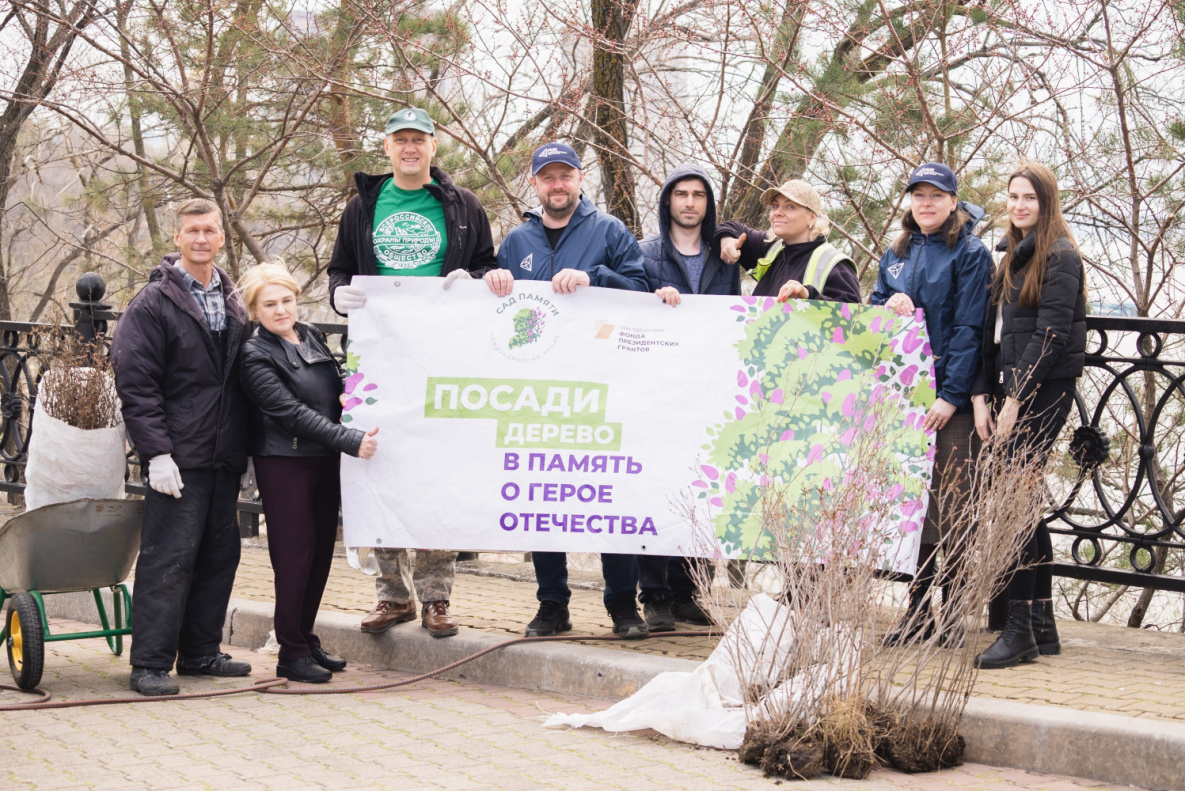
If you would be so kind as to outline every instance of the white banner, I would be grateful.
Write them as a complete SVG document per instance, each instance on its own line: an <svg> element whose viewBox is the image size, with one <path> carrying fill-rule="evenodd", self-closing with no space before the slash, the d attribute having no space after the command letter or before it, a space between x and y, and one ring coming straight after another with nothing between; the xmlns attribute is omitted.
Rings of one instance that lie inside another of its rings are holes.
<svg viewBox="0 0 1185 791"><path fill-rule="evenodd" d="M549 282L516 282L510 298L495 298L483 282L456 281L447 292L432 278L357 277L351 282L367 291L367 305L350 313L346 423L362 429L380 428L374 459L342 458L343 510L346 545L509 551L566 551L768 558L780 530L761 505L775 491L798 524L810 524L839 486L874 486L878 512L890 513L881 566L911 574L914 569L932 459L931 441L920 425L934 394L930 351L921 319L895 318L888 310L858 305L745 297L688 296L674 309L652 295L587 287L571 295L554 294ZM858 474L869 435L883 438L895 455L890 477Z"/></svg>

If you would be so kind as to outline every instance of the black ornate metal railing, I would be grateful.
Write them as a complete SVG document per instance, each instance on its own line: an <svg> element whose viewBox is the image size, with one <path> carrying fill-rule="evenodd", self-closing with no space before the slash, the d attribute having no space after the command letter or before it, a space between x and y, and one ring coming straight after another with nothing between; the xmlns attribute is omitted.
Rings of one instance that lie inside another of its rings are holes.
<svg viewBox="0 0 1185 791"><path fill-rule="evenodd" d="M1079 381L1077 402L1046 475L1051 495L1051 529L1060 544L1068 543L1069 561L1055 564L1055 574L1090 581L1185 592L1181 566L1185 558L1185 333L1185 322L1123 317L1090 317L1085 375ZM1078 426L1093 426L1110 439L1109 456L1102 464L1085 472L1072 459L1068 443Z"/></svg>
<svg viewBox="0 0 1185 791"><path fill-rule="evenodd" d="M1185 339L1185 321L1090 316L1086 372L1079 383L1077 402L1047 469L1051 529L1068 558L1055 564L1055 574L1089 581L1185 593ZM4 466L0 491L20 493L40 369L38 339L48 333L70 329L52 324L0 322L0 465ZM78 302L72 302L74 330L85 339L102 339L119 314L102 302L106 287L97 275L87 274L77 282ZM1080 426L1093 426L1110 439L1110 452L1105 462L1084 470L1070 451L1070 440ZM240 528L244 536L257 536L261 506L253 490L245 490L239 502ZM317 324L344 358L345 324ZM127 492L142 495L138 459L129 452Z"/></svg>

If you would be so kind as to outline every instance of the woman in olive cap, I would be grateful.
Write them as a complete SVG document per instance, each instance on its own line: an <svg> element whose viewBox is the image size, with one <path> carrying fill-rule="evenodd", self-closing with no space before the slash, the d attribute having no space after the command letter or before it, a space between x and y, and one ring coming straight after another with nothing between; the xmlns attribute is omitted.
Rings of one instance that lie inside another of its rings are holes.
<svg viewBox="0 0 1185 791"><path fill-rule="evenodd" d="M804 180L790 180L778 187L765 190L760 201L770 209L770 231L764 232L733 221L720 222L717 226L715 241L719 244L721 259L726 263L739 264L751 272L757 283L753 296L776 296L781 303L789 299L804 299L859 303L861 296L857 273L852 260L825 240L829 223L817 191Z"/></svg>

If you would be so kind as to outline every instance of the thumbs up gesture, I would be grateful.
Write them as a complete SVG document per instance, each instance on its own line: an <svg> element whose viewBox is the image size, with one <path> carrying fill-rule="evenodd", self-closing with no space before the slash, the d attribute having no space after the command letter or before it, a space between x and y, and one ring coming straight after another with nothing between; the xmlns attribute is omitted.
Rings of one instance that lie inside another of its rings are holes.
<svg viewBox="0 0 1185 791"><path fill-rule="evenodd" d="M725 237L720 240L720 259L727 264L735 264L740 260L741 248L747 237L747 233L742 233L740 237L736 238Z"/></svg>

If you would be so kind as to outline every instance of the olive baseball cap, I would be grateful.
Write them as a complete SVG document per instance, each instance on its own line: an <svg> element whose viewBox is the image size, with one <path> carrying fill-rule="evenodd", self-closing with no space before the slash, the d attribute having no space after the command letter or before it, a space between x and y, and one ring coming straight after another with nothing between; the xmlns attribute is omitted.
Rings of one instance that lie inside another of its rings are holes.
<svg viewBox="0 0 1185 791"><path fill-rule="evenodd" d="M394 113L389 117L385 129L385 134L389 135L397 131L405 129L414 129L434 136L435 124L424 109L418 108L408 108Z"/></svg>

